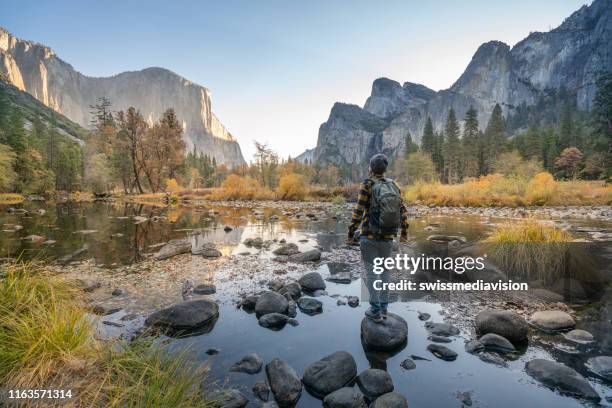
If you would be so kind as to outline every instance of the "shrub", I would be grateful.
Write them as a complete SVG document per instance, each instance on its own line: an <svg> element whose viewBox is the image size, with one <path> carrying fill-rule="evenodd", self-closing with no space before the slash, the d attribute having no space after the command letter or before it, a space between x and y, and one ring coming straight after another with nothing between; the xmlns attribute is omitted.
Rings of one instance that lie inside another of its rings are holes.
<svg viewBox="0 0 612 408"><path fill-rule="evenodd" d="M268 189L261 187L257 180L250 177L242 177L231 173L222 183L220 187L216 189L210 194L210 198L214 200L258 200L271 199L274 197L274 193Z"/></svg>
<svg viewBox="0 0 612 408"><path fill-rule="evenodd" d="M283 200L292 200L296 201L303 200L307 193L307 184L303 176L299 174L294 173L290 173L285 175L281 177L277 191L278 196Z"/></svg>

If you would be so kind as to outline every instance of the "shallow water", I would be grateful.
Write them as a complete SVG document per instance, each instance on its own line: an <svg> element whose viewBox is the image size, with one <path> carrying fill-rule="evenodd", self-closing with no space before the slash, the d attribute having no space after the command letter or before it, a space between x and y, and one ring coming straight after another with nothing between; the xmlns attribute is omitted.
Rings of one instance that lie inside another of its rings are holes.
<svg viewBox="0 0 612 408"><path fill-rule="evenodd" d="M592 346L575 346L558 335L544 335L531 329L529 346L505 367L486 363L464 351L464 341L474 338L471 320L473 313L465 308L491 306L504 307L504 299L488 299L485 293L481 302L454 294L411 293L392 303L390 310L408 321L409 332L407 345L392 355L365 350L360 340L360 324L366 305L362 302L359 307L338 306L334 297L320 295L324 312L312 317L298 311L299 326L273 331L260 327L255 316L235 307L237 277L227 278L225 270L209 277L217 286L217 294L209 296L220 304L220 316L209 333L178 339L164 338L171 348L189 347L189 355L194 361L207 363L211 369L210 378L239 389L254 401L251 388L256 382L265 380L264 372L254 375L228 372L228 368L246 354L256 352L267 362L276 357L286 360L300 375L309 364L335 351L346 350L357 360L358 372L370 367L386 369L392 376L396 390L406 396L410 407L462 406L456 394L469 392L475 407L571 407L589 405L571 397L562 396L534 382L524 371L524 363L534 358L550 358L565 363L585 375L602 397L600 405L607 406L606 397L612 397L612 387L583 367L587 357L598 355L612 355L612 290L608 283L596 286L595 295L579 301L571 296L565 300L574 306L578 320L577 327L590 331L598 341ZM306 206L298 210L258 207L254 209L222 206L209 206L198 208L172 208L93 203L47 205L35 203L24 203L28 210L45 208L45 214L20 215L6 213L8 206L0 207L0 238L0 256L39 258L70 265L89 259L98 265L115 268L141 261L159 249L159 245L173 238L183 238L196 231L198 239L215 243L222 253L236 257L236 265L248 269L262 259L273 264L271 250L259 250L240 244L247 238L261 237L265 240L285 240L296 243L303 251L319 245L324 251L323 262L305 269L318 270L325 278L340 268L350 269L356 277L360 272L358 252L345 248L344 243L348 215L345 209L328 207ZM438 251L425 237L435 234L464 236L468 245L484 238L499 224L509 220L466 216L428 216L411 221L409 251L416 253ZM460 354L455 362L440 361L426 350L428 333L417 316L417 311L431 313L433 322L442 322L447 317L461 328L461 334L445 345ZM612 222L563 220L557 225L570 229L576 238L589 239L612 231ZM597 260L597 270L611 278L612 241L601 241L592 246L584 244L589 257ZM329 295L361 295L361 280L357 279L348 284L326 283ZM411 355L424 357L432 361L417 360L417 369L406 371L399 364ZM298 407L321 406L320 402L303 390ZM23 238L35 234L57 243L27 243ZM104 325L106 335L117 335L126 330ZM572 285L584 277L581 271L572 271ZM126 312L122 311L103 319L117 322ZM220 349L219 355L209 356L206 352L210 348ZM127 325L134 329L143 319L139 317ZM168 294L173 301L180 301L180 292ZM261 290L263 286L248 281L246 286ZM15 230L14 225L21 225L23 229ZM143 222L133 217L146 217Z"/></svg>

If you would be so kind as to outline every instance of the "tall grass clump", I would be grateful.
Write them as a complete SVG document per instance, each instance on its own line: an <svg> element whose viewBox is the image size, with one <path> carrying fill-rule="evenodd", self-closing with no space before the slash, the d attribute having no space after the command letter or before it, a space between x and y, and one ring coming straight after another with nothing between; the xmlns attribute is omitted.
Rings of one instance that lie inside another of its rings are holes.
<svg viewBox="0 0 612 408"><path fill-rule="evenodd" d="M308 191L307 182L303 175L295 173L289 173L281 177L279 183L277 190L277 193L280 199L285 200L299 201L304 200Z"/></svg>
<svg viewBox="0 0 612 408"><path fill-rule="evenodd" d="M527 280L539 280L546 284L552 283L561 276L565 271L568 249L572 238L570 234L551 225L544 224L533 219L529 219L520 222L510 223L498 227L483 243L490 258L506 272L509 277Z"/></svg>
<svg viewBox="0 0 612 408"><path fill-rule="evenodd" d="M242 177L231 173L222 183L220 187L212 191L209 198L213 200L260 200L273 199L275 194L270 189L262 187L258 182L258 181L250 177Z"/></svg>
<svg viewBox="0 0 612 408"><path fill-rule="evenodd" d="M159 346L150 338L145 338L136 340L128 345L120 345L117 349L107 350L100 363L105 376L101 387L104 405L110 407L166 407L187 408L212 406L205 401L200 393L204 371L204 367L191 365L187 359L186 352L174 353L169 353Z"/></svg>
<svg viewBox="0 0 612 408"><path fill-rule="evenodd" d="M32 389L70 389L73 396L73 400L55 400L27 401L28 406L60 406L119 407L209 407L200 391L204 369L190 365L185 353L171 353L148 338L128 342L101 341L94 338L95 330L86 312L86 305L80 291L70 283L45 272L42 265L34 263L14 263L0 265L0 384L7 388Z"/></svg>
<svg viewBox="0 0 612 408"><path fill-rule="evenodd" d="M26 263L3 265L0 270L0 381L26 387L39 387L51 382L62 382L62 368L71 361L85 358L90 352L93 345L93 340L91 328L79 303L78 293L73 289L65 285L58 279L37 271L39 265Z"/></svg>

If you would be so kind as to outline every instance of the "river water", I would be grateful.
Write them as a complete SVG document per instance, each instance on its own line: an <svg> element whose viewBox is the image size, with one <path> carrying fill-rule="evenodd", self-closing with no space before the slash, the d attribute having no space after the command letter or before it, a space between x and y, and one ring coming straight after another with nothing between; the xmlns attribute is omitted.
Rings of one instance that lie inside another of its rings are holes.
<svg viewBox="0 0 612 408"><path fill-rule="evenodd" d="M541 300L531 302L529 293L517 298L479 293L409 293L395 298L389 310L403 317L409 324L408 344L393 353L369 351L361 342L360 323L367 306L363 302L355 308L337 304L337 298L361 294L359 252L344 244L349 207L318 204L240 205L205 205L193 207L164 207L109 203L72 203L56 204L26 203L0 207L0 257L38 259L53 265L68 275L107 280L93 296L96 302L113 302L123 310L97 319L102 336L115 336L137 328L152 309L181 301L181 286L186 281L198 282L203 279L217 286L217 294L206 296L220 303L220 316L208 333L182 338L160 337L172 349L188 348L189 359L209 365L210 371L207 381L239 389L252 400L250 406L259 406L250 389L256 382L266 380L264 371L255 375L229 372L229 367L247 353L256 352L266 363L277 356L286 361L301 375L309 364L335 351L346 350L355 358L359 372L370 367L387 369L397 390L406 397L410 407L459 407L467 394L475 407L572 407L593 405L574 398L560 395L537 383L524 372L525 363L534 358L546 358L562 362L583 374L602 397L601 406L612 405L612 386L584 366L589 356L612 355L612 290L610 285L612 257L612 221L566 220L547 221L568 230L578 242L574 245L589 259L589 268L577 266L547 284L532 276L530 285L562 296L563 305L569 307L577 321L577 327L590 331L597 338L595 343L583 346L568 342L561 334L547 335L530 328L530 343L505 361L505 367L485 362L463 350L465 341L475 338L473 319L478 310L490 307L515 310L527 316ZM326 278L340 270L352 272L352 283L326 282L327 295L317 297L323 304L323 313L313 316L298 312L299 325L273 331L259 326L255 316L237 307L237 298L266 288L266 282L276 278L286 283L314 269ZM447 252L426 239L433 234L463 237L462 250L485 238L499 225L510 221L494 217L426 215L412 220L410 230L410 243L403 249L413 254ZM214 243L224 256L218 260L208 261L186 253L164 263L151 261L150 256L171 239L195 235L204 241ZM461 333L445 345L459 354L452 363L438 359L426 350L428 333L417 312L430 313L434 322L450 321L461 329ZM299 265L275 261L271 251L283 240L297 244L302 251L317 247L323 250L322 262ZM257 249L241 244L245 239L256 237L270 241L270 248ZM321 402L303 390L298 407L321 406ZM416 370L404 370L399 363L412 355L428 359L416 361ZM110 295L110 289L118 285L127 287L127 294L117 298ZM151 274L138 281L139 264ZM122 327L107 326L102 320L126 324ZM209 349L218 349L218 354L208 355ZM127 323L122 317L135 314Z"/></svg>

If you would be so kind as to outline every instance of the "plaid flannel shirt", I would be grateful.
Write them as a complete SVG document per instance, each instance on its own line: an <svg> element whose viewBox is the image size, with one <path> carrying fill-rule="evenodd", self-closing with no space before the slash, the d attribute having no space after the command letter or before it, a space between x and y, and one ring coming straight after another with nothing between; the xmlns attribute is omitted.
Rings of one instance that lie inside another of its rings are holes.
<svg viewBox="0 0 612 408"><path fill-rule="evenodd" d="M375 239L392 240L396 236L393 234L387 234L380 237L376 237L370 233L369 228L368 214L369 212L372 186L375 180L384 177L379 175L373 175L361 183L357 203L353 211L351 225L350 223L348 235L349 235L349 239L352 239L356 230L361 226L361 235L366 236L371 239ZM409 225L406 206L403 202L400 209L401 215L401 238L403 239L407 238L407 233Z"/></svg>

